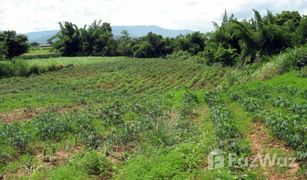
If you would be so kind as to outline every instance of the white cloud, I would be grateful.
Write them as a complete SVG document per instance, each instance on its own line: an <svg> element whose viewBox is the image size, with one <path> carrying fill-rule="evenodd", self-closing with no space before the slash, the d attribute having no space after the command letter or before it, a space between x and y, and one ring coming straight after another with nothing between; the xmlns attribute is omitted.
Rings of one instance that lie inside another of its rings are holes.
<svg viewBox="0 0 307 180"><path fill-rule="evenodd" d="M283 10L298 10L302 13L306 13L307 9L307 0L282 0L260 0L256 1L250 0L86 0L18 0L0 0L0 29L13 29L22 32L56 29L58 28L58 22L63 21L72 21L80 26L91 23L94 19L100 19L113 25L157 25L168 28L179 29L188 29L206 31L212 28L211 21L219 21L225 9L237 15L241 18L247 18L251 17L253 8L263 11L267 9L277 12Z"/></svg>

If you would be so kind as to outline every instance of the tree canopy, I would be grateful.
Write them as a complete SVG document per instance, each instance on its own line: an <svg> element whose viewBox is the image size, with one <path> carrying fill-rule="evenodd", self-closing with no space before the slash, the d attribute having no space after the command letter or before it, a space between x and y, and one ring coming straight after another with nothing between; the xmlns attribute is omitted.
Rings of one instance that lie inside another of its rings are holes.
<svg viewBox="0 0 307 180"><path fill-rule="evenodd" d="M163 57L169 54L180 52L186 52L194 56L200 56L206 59L209 64L216 63L220 63L226 66L232 66L237 64L241 64L253 63L260 60L261 57L276 54L286 49L305 44L307 39L307 16L302 16L296 11L284 11L275 15L269 10L264 17L257 10L253 10L254 14L254 18L239 20L233 15L229 15L226 10L220 24L214 22L215 30L206 34L195 32L185 35L181 35L174 38L166 38L154 33L150 32L146 36L137 38L130 37L128 31L123 31L121 37L114 37L112 34L112 29L110 24L99 21L95 21L91 25L79 28L71 22L60 23L60 31L53 39L53 46L64 56L90 55L97 56L130 56L142 58L148 58Z"/></svg>
<svg viewBox="0 0 307 180"><path fill-rule="evenodd" d="M11 59L16 56L18 56L28 51L29 46L27 36L18 34L14 31L2 31L4 32L0 32L0 59Z"/></svg>

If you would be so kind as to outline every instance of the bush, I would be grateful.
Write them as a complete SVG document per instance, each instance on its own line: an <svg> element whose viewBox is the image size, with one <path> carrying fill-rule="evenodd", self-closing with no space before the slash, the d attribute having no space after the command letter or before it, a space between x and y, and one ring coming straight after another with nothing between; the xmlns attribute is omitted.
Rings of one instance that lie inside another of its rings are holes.
<svg viewBox="0 0 307 180"><path fill-rule="evenodd" d="M147 42L143 42L143 43L136 45L132 48L133 50L133 56L137 58L150 58L155 57L154 52L155 51L153 46L149 43Z"/></svg>
<svg viewBox="0 0 307 180"><path fill-rule="evenodd" d="M0 77L4 77L19 76L27 76L29 72L29 69L28 64L22 61L13 61L7 62L8 61L4 62L0 62Z"/></svg>
<svg viewBox="0 0 307 180"><path fill-rule="evenodd" d="M215 59L219 62L225 66L232 66L236 64L236 57L238 57L238 54L235 49L229 48L228 49L221 47L220 47L216 50L215 55Z"/></svg>
<svg viewBox="0 0 307 180"><path fill-rule="evenodd" d="M299 75L304 78L307 78L307 66L304 67L300 70Z"/></svg>
<svg viewBox="0 0 307 180"><path fill-rule="evenodd" d="M16 61L12 63L12 65L13 69L12 69L14 74L16 75L14 76L27 76L29 73L29 69L28 64L22 61Z"/></svg>
<svg viewBox="0 0 307 180"><path fill-rule="evenodd" d="M8 77L12 75L12 69L10 64L8 63L6 63L0 62L0 77Z"/></svg>
<svg viewBox="0 0 307 180"><path fill-rule="evenodd" d="M187 51L183 51L182 50L178 51L172 54L167 56L168 59L177 60L187 60L192 57L191 54L190 55Z"/></svg>
<svg viewBox="0 0 307 180"><path fill-rule="evenodd" d="M46 69L49 71L55 71L63 69L65 67L61 64L54 64L50 66Z"/></svg>
<svg viewBox="0 0 307 180"><path fill-rule="evenodd" d="M208 60L204 55L200 53L197 55L192 55L186 51L184 51L180 50L170 55L166 56L166 58L173 60L191 60L201 64L209 64L208 61Z"/></svg>
<svg viewBox="0 0 307 180"><path fill-rule="evenodd" d="M29 59L40 59L53 58L60 57L62 56L58 53L49 53L45 54L25 54L18 57L20 59L26 59L24 60Z"/></svg>
<svg viewBox="0 0 307 180"><path fill-rule="evenodd" d="M109 162L105 156L96 152L89 152L85 154L81 161L82 161L82 166L84 167L88 174L93 175L104 177L105 179L109 179L112 177L114 169L113 170L113 165Z"/></svg>
<svg viewBox="0 0 307 180"><path fill-rule="evenodd" d="M40 73L40 69L39 66L35 65L31 66L31 67L29 71L29 74L39 74Z"/></svg>
<svg viewBox="0 0 307 180"><path fill-rule="evenodd" d="M51 65L48 67L47 68L36 65L29 66L27 62L22 60L18 60L14 61L8 61L0 62L0 78L3 77L24 76L22 77L28 76L32 74L38 74L43 73L49 71L57 71L64 68L65 67L61 64L55 64ZM66 66L69 67L71 67L71 65Z"/></svg>
<svg viewBox="0 0 307 180"><path fill-rule="evenodd" d="M307 65L307 48L305 47L300 47L302 48L297 48L290 50L287 52L285 54L282 59L282 68L283 72L289 71L292 69L301 69Z"/></svg>

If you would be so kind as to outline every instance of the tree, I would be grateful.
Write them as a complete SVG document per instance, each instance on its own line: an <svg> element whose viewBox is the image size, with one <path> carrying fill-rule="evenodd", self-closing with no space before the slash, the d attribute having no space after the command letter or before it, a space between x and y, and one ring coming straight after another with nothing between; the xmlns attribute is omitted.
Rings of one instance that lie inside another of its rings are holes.
<svg viewBox="0 0 307 180"><path fill-rule="evenodd" d="M100 20L101 21L95 21L89 26L85 26L79 29L76 25L70 22L65 22L64 24L60 23L60 30L58 34L48 41L52 43L54 48L58 50L62 55L67 56L87 55L100 56L109 56L116 55L117 44L113 37L111 25L108 23L104 23Z"/></svg>
<svg viewBox="0 0 307 180"><path fill-rule="evenodd" d="M0 32L0 59L1 57L4 58L11 59L16 56L18 56L22 54L27 52L29 47L27 36L23 35L19 35L14 31L2 31L4 32Z"/></svg>
<svg viewBox="0 0 307 180"><path fill-rule="evenodd" d="M298 26L299 26L301 18L302 18L298 11L284 11L281 13L276 15L275 19L275 23L280 26L284 26L290 30L291 31L295 31Z"/></svg>
<svg viewBox="0 0 307 180"><path fill-rule="evenodd" d="M225 63L228 65L233 65L236 59L240 59L241 64L252 63L258 59L262 55L270 55L275 54L289 47L293 47L299 44L297 40L296 41L298 35L293 31L292 26L297 27L297 23L300 19L300 15L296 12L284 12L278 15L273 16L272 12L268 11L266 16L262 17L258 11L254 10L254 18L250 20L245 20L239 21L232 16L229 19L226 11L221 25L215 24L216 29L212 34L207 42L210 45L206 47L205 53L206 53L211 57L219 57L216 61L222 57L233 57L233 63ZM213 49L208 49L213 47Z"/></svg>
<svg viewBox="0 0 307 180"><path fill-rule="evenodd" d="M84 27L83 32L87 32L82 34L82 40L83 50L87 53L85 54L90 54L96 56L101 55L99 56L104 56L109 55L107 56L114 55L116 50L115 46L116 46L114 42L111 25L108 23L104 23L103 24L101 20L99 21L94 21L88 28Z"/></svg>
<svg viewBox="0 0 307 180"><path fill-rule="evenodd" d="M80 32L77 26L74 24L70 22L65 22L64 24L60 23L59 22L60 27L60 31L49 41L52 41L53 43L54 48L58 50L62 55L67 56L75 56L80 54L81 46Z"/></svg>
<svg viewBox="0 0 307 180"><path fill-rule="evenodd" d="M304 16L301 20L299 25L296 31L297 37L298 35L298 40L301 44L305 44L307 41L307 16Z"/></svg>
<svg viewBox="0 0 307 180"><path fill-rule="evenodd" d="M151 58L164 56L172 52L172 47L169 40L167 41L160 35L150 32L145 36L138 39L132 49L134 57L140 57L144 58L147 57Z"/></svg>
<svg viewBox="0 0 307 180"><path fill-rule="evenodd" d="M178 46L177 50L181 50L186 51L194 55L195 55L204 50L205 44L205 38L203 34L199 32L195 32L190 34L189 34L185 36L178 36L177 38L177 42Z"/></svg>
<svg viewBox="0 0 307 180"><path fill-rule="evenodd" d="M117 43L118 46L117 49L118 54L122 56L129 56L133 55L132 49L133 45L133 40L129 35L128 31L126 30L125 30L121 32L121 36L118 38Z"/></svg>
<svg viewBox="0 0 307 180"><path fill-rule="evenodd" d="M155 51L153 46L149 43L145 41L143 41L137 44L132 48L133 52L133 56L139 58L144 58L155 57L154 52Z"/></svg>
<svg viewBox="0 0 307 180"><path fill-rule="evenodd" d="M34 42L30 43L30 46L36 47L40 45L38 42Z"/></svg>

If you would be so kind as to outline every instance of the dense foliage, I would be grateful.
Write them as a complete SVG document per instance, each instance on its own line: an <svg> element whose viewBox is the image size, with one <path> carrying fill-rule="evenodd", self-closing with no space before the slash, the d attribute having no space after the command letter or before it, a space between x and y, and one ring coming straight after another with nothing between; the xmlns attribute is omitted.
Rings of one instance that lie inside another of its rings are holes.
<svg viewBox="0 0 307 180"><path fill-rule="evenodd" d="M163 57L169 54L186 52L190 55L196 55L208 64L219 63L226 66L241 65L257 62L265 56L277 54L283 50L305 44L307 36L306 30L307 24L307 16L302 16L296 11L285 11L275 15L268 11L266 16L262 17L258 11L254 10L255 17L249 20L245 19L240 21L233 16L235 15L228 16L226 11L221 24L214 23L216 29L212 32L205 34L198 32L185 35L181 35L175 38L166 38L151 32L146 36L138 38L134 38L130 37L127 31L123 31L121 37L113 37L110 24L96 21L88 27L79 28L75 25L69 22L60 25L61 30L52 40L54 47L65 56L87 55L102 56L112 56L116 55L123 56L130 56L142 58Z"/></svg>
<svg viewBox="0 0 307 180"><path fill-rule="evenodd" d="M2 31L4 32L0 32L0 60L3 59L11 59L16 56L18 56L28 51L29 46L27 37L24 35L19 35L14 31Z"/></svg>

